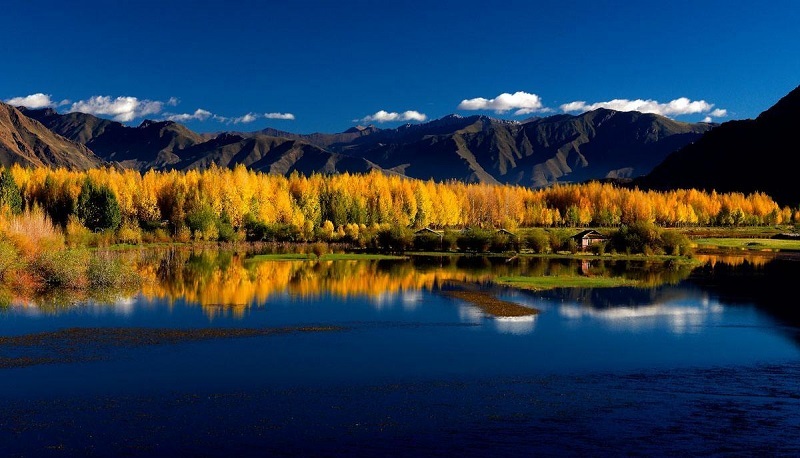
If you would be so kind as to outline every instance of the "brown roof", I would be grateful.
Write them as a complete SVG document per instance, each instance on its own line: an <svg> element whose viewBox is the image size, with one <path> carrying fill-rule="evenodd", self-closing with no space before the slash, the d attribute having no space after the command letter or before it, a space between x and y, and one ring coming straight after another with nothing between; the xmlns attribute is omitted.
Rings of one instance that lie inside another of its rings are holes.
<svg viewBox="0 0 800 458"><path fill-rule="evenodd" d="M584 230L573 236L572 238L577 239L607 239L608 237L602 234L595 230Z"/></svg>

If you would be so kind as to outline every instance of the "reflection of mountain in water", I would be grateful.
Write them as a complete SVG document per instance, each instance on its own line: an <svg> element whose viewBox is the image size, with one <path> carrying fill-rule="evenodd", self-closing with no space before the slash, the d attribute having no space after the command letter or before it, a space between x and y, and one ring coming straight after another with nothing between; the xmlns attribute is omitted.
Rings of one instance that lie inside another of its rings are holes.
<svg viewBox="0 0 800 458"><path fill-rule="evenodd" d="M766 312L784 325L800 329L800 305L796 299L797 293L797 282L800 277L800 259L796 256L786 255L776 257L765 264L745 262L737 266L721 263L712 266L708 264L693 271L688 282L700 287L714 298L728 304L754 305ZM800 344L800 330L794 329L790 331Z"/></svg>

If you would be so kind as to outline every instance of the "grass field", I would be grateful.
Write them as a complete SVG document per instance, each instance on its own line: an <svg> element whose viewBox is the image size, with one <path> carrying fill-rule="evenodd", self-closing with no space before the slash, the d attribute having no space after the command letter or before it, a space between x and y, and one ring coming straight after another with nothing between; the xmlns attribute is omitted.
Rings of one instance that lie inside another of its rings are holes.
<svg viewBox="0 0 800 458"><path fill-rule="evenodd" d="M559 288L606 288L628 286L637 286L636 281L619 277L605 277L597 276L591 277L575 275L569 275L565 276L543 276L531 277L523 276L499 277L494 281L499 284L522 289L537 290L545 290Z"/></svg>

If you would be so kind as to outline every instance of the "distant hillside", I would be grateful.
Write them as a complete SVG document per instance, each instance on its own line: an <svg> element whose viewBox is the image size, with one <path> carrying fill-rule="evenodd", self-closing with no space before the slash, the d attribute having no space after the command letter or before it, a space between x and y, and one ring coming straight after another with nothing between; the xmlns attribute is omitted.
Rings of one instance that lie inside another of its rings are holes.
<svg viewBox="0 0 800 458"><path fill-rule="evenodd" d="M522 123L498 120L483 116L462 117L453 115L424 124L402 126L396 129L384 130L360 137L345 145L333 145L334 149L349 155L363 157L381 166L417 178L449 179L542 186L559 181L577 182L592 179L636 177L647 173L671 152L697 139L713 125L703 123L693 124L674 121L658 115L600 109L577 116L563 115L532 119Z"/></svg>
<svg viewBox="0 0 800 458"><path fill-rule="evenodd" d="M296 134L271 128L267 128L254 133L275 137L279 137L302 141L306 142L324 149L347 144L361 137L370 135L381 130L371 125L367 126L356 126L340 133L329 134L325 133Z"/></svg>
<svg viewBox="0 0 800 458"><path fill-rule="evenodd" d="M257 135L244 136L225 133L207 142L184 149L180 153L183 159L179 162L172 165L177 169L204 169L213 164L224 167L232 167L241 164L251 169L285 175L295 171L308 175L315 173L366 173L373 169L380 170L378 166L360 158L350 157L327 151L311 144L286 138Z"/></svg>
<svg viewBox="0 0 800 458"><path fill-rule="evenodd" d="M646 177L637 182L640 186L658 189L695 188L725 192L735 191L744 192L763 191L782 204L795 206L800 203L800 188L796 185L800 168L800 147L794 137L794 130L800 126L800 85L754 120L747 120L727 122L715 128L697 141L672 154Z"/></svg>
<svg viewBox="0 0 800 458"><path fill-rule="evenodd" d="M102 161L83 145L69 140L53 132L37 121L26 116L14 107L0 102L0 163L4 166L15 164L30 166L64 167L70 169L83 170L101 165Z"/></svg>
<svg viewBox="0 0 800 458"><path fill-rule="evenodd" d="M326 134L314 134L306 136L274 131L277 135L271 136L259 132L243 134L224 133L214 136L195 133L182 125L171 121L158 122L147 120L137 127L129 127L120 123L101 119L92 115L80 113L59 114L52 109L22 110L26 115L40 121L54 132L83 143L106 161L117 163L124 167L140 170L205 168L213 164L224 167L233 167L239 163L253 169L273 173L290 173L295 170L305 174L318 173L366 172L379 167L361 158L352 158L328 151L312 144L304 138L321 140ZM361 134L352 133L327 135L332 139L355 138Z"/></svg>
<svg viewBox="0 0 800 458"><path fill-rule="evenodd" d="M117 122L105 120L89 114L79 113L59 114L50 108L37 110L22 110L26 115L41 122L54 132L69 139L83 144L105 160L118 163L124 167L142 170L163 168L181 161L176 152L205 141L203 137L180 124L169 121L158 122L146 121L137 127L129 127Z"/></svg>

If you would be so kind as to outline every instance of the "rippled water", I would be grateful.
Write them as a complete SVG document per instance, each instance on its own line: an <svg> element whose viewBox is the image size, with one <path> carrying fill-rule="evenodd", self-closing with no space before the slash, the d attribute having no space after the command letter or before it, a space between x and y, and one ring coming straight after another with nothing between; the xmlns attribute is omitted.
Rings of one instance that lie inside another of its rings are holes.
<svg viewBox="0 0 800 458"><path fill-rule="evenodd" d="M533 454L572 455L760 453L795 455L800 453L800 355L797 308L791 299L800 263L778 257L707 257L699 268L661 263L460 257L420 258L402 261L253 261L243 253L165 251L125 254L148 280L139 291L117 291L83 297L65 295L19 298L0 311L0 447L1 455L169 455L174 453L260 455L442 455ZM553 275L622 276L639 281L639 287L525 292L492 286L492 278L512 275ZM467 287L532 309L529 315L504 318L446 292Z"/></svg>

